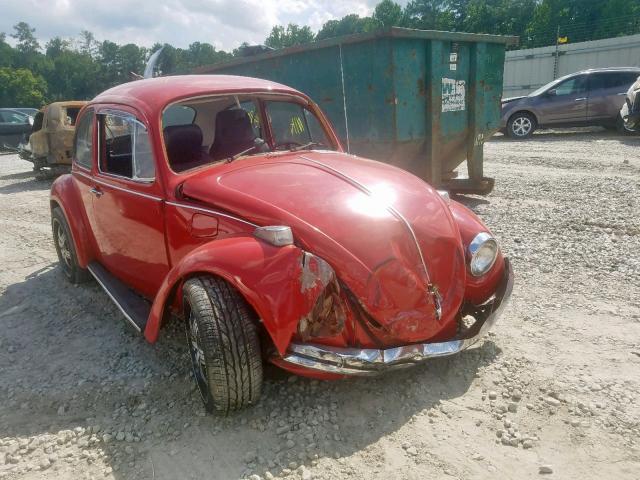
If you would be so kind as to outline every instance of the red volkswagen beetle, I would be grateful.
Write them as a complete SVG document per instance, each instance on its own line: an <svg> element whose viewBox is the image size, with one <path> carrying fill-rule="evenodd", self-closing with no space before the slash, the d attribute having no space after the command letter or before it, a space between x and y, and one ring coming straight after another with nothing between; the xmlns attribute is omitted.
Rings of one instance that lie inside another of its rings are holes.
<svg viewBox="0 0 640 480"><path fill-rule="evenodd" d="M264 360L298 374L327 379L348 375L369 375L414 364L432 357L454 354L474 343L493 325L511 293L514 273L489 230L472 212L404 170L345 153L325 116L308 97L284 85L252 78L224 76L178 76L137 81L101 93L80 112L77 123L72 172L55 180L51 192L52 230L62 270L71 282L78 283L93 275L129 321L150 342L157 341L163 324L171 314L184 318L195 378L208 411L224 414L256 402L260 395Z"/></svg>

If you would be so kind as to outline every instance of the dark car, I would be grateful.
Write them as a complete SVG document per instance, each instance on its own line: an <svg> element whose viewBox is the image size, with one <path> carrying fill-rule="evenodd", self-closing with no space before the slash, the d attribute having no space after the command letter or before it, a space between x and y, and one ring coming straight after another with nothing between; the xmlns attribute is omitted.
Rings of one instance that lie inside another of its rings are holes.
<svg viewBox="0 0 640 480"><path fill-rule="evenodd" d="M593 126L616 127L624 131L624 123L619 113L624 103L627 91L640 75L640 68L619 68L593 69L570 74L555 80L524 97L502 99L502 128L504 133L515 139L522 139L531 136L537 128L558 127Z"/></svg>
<svg viewBox="0 0 640 480"><path fill-rule="evenodd" d="M14 109L4 108L0 108L0 151L8 148L15 148L20 144L26 142L31 132L34 117Z"/></svg>

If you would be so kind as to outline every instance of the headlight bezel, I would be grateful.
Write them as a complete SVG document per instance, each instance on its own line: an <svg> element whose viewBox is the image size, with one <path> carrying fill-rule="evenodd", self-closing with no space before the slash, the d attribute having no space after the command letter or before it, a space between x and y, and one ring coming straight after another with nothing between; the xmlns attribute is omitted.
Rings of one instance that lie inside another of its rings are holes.
<svg viewBox="0 0 640 480"><path fill-rule="evenodd" d="M468 246L469 260L469 270L472 276L477 277L481 277L487 274L492 268L497 260L500 249L498 242L492 235L487 232L481 232L476 235ZM485 248L491 248L493 253L492 259L488 262L485 261L484 264L477 265L481 257L480 256Z"/></svg>

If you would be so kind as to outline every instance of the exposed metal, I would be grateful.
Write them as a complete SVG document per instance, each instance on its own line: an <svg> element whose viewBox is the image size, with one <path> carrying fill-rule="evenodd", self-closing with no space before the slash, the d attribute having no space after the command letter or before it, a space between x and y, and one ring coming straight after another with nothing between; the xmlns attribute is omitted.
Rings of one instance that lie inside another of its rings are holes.
<svg viewBox="0 0 640 480"><path fill-rule="evenodd" d="M385 349L372 349L342 348L309 344L291 343L288 352L283 358L288 363L329 373L349 375L375 375L391 369L404 368L429 359L456 354L470 347L482 338L494 325L506 306L512 293L513 283L513 271L510 263L506 261L503 281L494 298L485 305L486 311L484 318L478 318L471 330L469 337L443 342L415 344Z"/></svg>

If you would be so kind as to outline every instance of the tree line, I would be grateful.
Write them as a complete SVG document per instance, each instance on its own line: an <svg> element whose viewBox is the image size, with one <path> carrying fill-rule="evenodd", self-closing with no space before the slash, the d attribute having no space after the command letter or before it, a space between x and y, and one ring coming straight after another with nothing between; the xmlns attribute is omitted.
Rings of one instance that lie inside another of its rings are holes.
<svg viewBox="0 0 640 480"><path fill-rule="evenodd" d="M353 14L326 22L316 34L309 27L292 24L275 26L263 43L269 48L279 49L345 35L375 31L393 26L520 36L520 48L555 44L558 35L569 43L640 32L640 0L412 0L404 8L392 0L382 0L375 8L371 16L363 17ZM148 48L129 43L121 45L109 40L98 41L91 32L84 30L75 38L54 37L41 46L34 28L24 22L18 22L9 35L14 41L15 47L9 44L6 33L0 33L0 106L28 106L39 107L50 101L73 99L89 99L107 88L133 79L143 72L146 61L153 52L164 46L157 72L164 75L187 73L200 66L221 62L243 54L246 43L231 52L222 51L205 42L194 42L185 49L158 43Z"/></svg>

